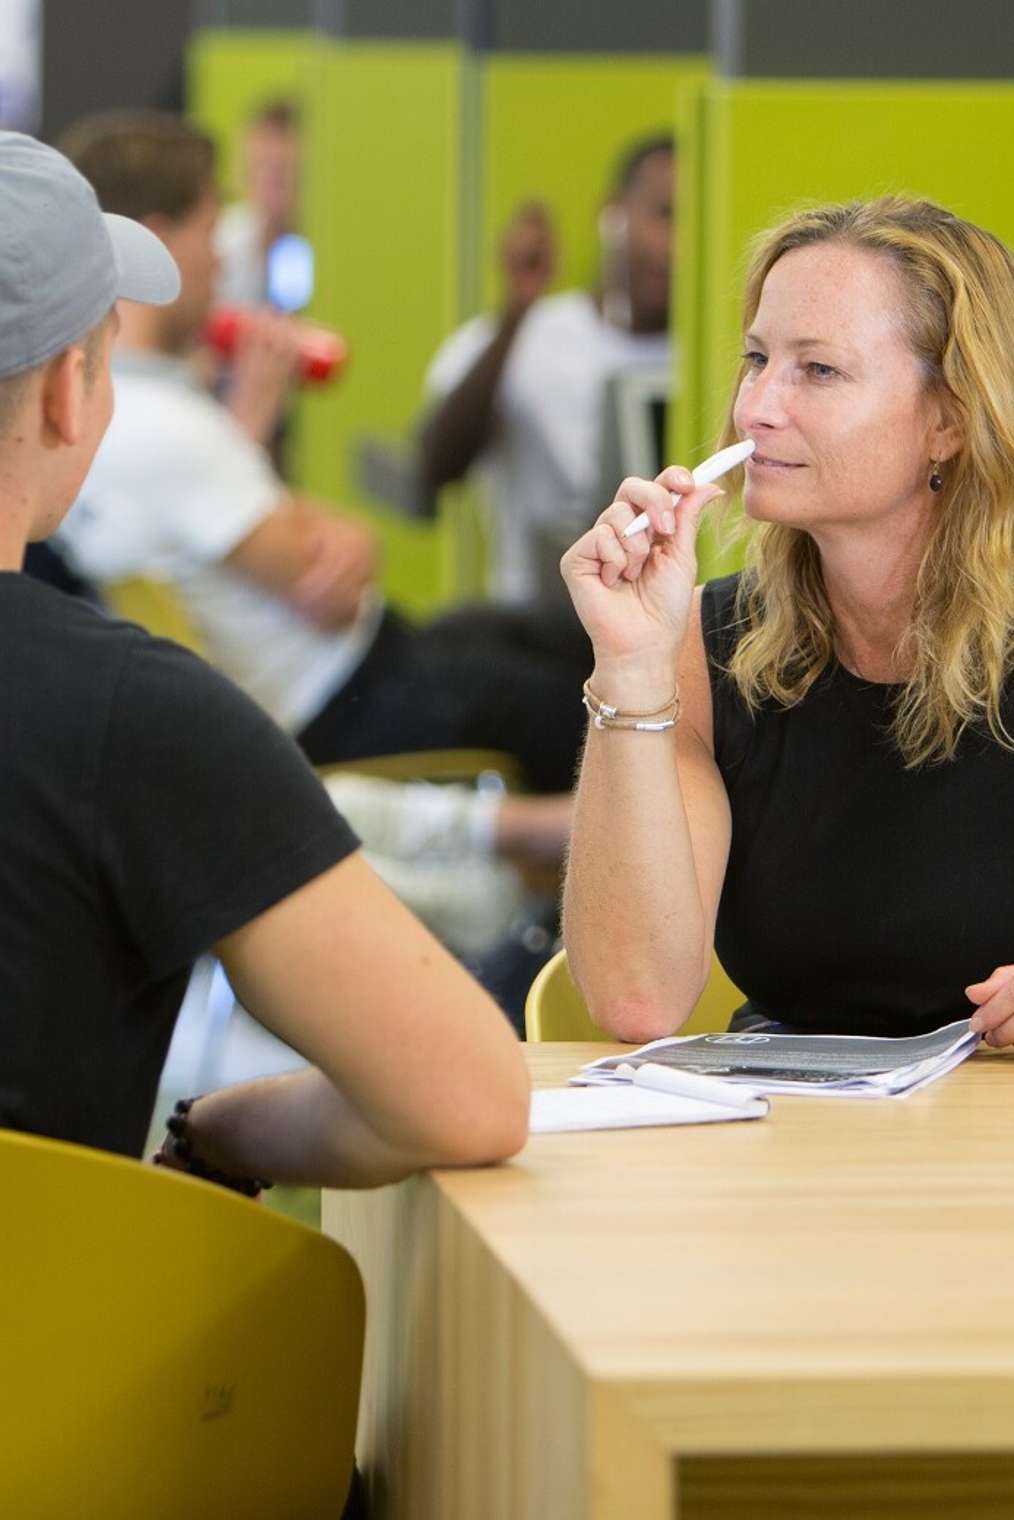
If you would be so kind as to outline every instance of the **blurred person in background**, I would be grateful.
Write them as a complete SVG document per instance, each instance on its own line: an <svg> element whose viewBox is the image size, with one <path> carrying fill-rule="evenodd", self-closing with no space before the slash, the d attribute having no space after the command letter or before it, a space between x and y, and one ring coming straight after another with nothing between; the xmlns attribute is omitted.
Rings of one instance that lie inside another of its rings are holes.
<svg viewBox="0 0 1014 1520"><path fill-rule="evenodd" d="M419 439L422 477L433 491L477 468L490 496L492 510L494 595L509 605L551 604L560 610L561 645L585 660L587 644L574 622L559 571L561 553L590 525L599 509L599 432L604 380L621 369L668 364L675 148L671 135L657 135L631 146L619 163L600 218L602 261L597 289L549 293L556 265L555 241L548 210L537 202L522 206L509 224L500 247L504 291L501 312L477 317L449 337L434 358L425 382L427 411Z"/></svg>
<svg viewBox="0 0 1014 1520"><path fill-rule="evenodd" d="M216 246L220 262L215 297L217 303L259 307L268 301L268 254L277 240L298 231L300 180L300 125L298 111L291 101L280 99L260 104L249 117L242 145L242 199L222 210L216 230Z"/></svg>
<svg viewBox="0 0 1014 1520"><path fill-rule="evenodd" d="M174 117L149 112L90 117L64 138L67 153L96 188L101 204L143 221L166 245L182 270L182 296L167 309L125 309L113 362L118 412L59 540L78 572L100 582L141 574L167 579L175 586L212 659L295 737L315 765L419 749L466 747L500 749L518 757L529 787L559 794L571 789L582 724L567 669L559 662L511 649L478 648L412 628L385 606L375 583L375 544L367 526L287 488L269 463L249 414L237 412L235 395L220 403L199 386L186 360L205 322L215 278L214 231L218 214L212 144L202 132ZM236 370L256 369L262 353L256 344L237 354Z"/></svg>
<svg viewBox="0 0 1014 1520"><path fill-rule="evenodd" d="M273 462L283 478L289 478L288 415L297 382L294 343L298 348L298 330L280 314L300 311L313 296L313 256L309 244L298 233L300 182L300 123L298 109L290 100L278 99L263 103L251 113L243 136L241 159L242 198L221 210L214 230L218 265L212 304L216 311L240 309L244 318L236 345L241 357L246 349L258 349L257 363L236 365L210 347L202 348L197 359L206 381L234 411L256 421L252 434L269 449Z"/></svg>

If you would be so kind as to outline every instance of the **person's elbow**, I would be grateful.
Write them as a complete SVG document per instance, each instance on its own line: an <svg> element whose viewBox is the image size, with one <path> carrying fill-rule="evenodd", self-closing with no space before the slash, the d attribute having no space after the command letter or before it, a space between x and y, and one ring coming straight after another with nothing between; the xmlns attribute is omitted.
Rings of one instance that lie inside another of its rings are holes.
<svg viewBox="0 0 1014 1520"><path fill-rule="evenodd" d="M438 412L424 422L418 431L416 442L416 467L418 483L423 492L434 494L462 477L466 469L448 446Z"/></svg>
<svg viewBox="0 0 1014 1520"><path fill-rule="evenodd" d="M441 1122L439 1135L434 1136L436 1153L433 1164L457 1167L481 1166L504 1161L518 1153L527 1142L530 1119L530 1082L519 1045L516 1060L506 1064L502 1071L479 1087L472 1085L460 1104L451 1106Z"/></svg>
<svg viewBox="0 0 1014 1520"><path fill-rule="evenodd" d="M685 990L679 993L659 986L628 986L602 994L586 991L586 1001L592 1020L603 1033L619 1042L640 1045L676 1035L689 1019L704 988L705 981L687 977L683 982Z"/></svg>
<svg viewBox="0 0 1014 1520"><path fill-rule="evenodd" d="M598 1006L589 1001L589 1011L593 1021L600 1030L611 1039L620 1042L639 1045L672 1035L683 1021L676 1018L671 1007L649 998L627 997Z"/></svg>

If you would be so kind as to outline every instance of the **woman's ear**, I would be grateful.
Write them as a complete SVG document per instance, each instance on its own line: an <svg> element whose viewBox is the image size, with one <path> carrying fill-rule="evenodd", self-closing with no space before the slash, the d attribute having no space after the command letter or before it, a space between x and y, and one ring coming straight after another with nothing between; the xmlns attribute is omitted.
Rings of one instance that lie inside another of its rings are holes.
<svg viewBox="0 0 1014 1520"><path fill-rule="evenodd" d="M965 431L956 402L949 392L944 392L938 399L936 420L932 428L931 437L930 458L942 463L954 457L965 444Z"/></svg>

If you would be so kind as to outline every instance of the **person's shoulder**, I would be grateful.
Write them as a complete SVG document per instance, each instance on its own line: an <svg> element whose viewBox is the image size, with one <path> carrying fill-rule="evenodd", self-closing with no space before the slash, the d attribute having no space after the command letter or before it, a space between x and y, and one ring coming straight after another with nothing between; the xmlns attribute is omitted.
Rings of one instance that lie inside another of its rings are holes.
<svg viewBox="0 0 1014 1520"><path fill-rule="evenodd" d="M541 297L532 307L526 319L526 325L546 331L560 330L567 331L578 329L583 331L601 326L602 319L594 300L588 291L581 289L569 289Z"/></svg>
<svg viewBox="0 0 1014 1520"><path fill-rule="evenodd" d="M245 249L256 243L258 230L256 213L250 204L244 201L235 201L224 207L218 218L215 231L215 241L217 249L222 253L227 255L239 248Z"/></svg>
<svg viewBox="0 0 1014 1520"><path fill-rule="evenodd" d="M4 686L6 710L26 747L55 740L71 753L101 730L135 642L141 636L140 629L112 619L83 598L42 583L25 574L13 572L0 576L0 681Z"/></svg>
<svg viewBox="0 0 1014 1520"><path fill-rule="evenodd" d="M150 448L168 453L176 447L181 433L191 434L195 429L199 437L210 429L216 432L230 428L231 418L226 408L215 398L197 384L191 384L184 373L113 366L115 407L107 438L122 438L144 426Z"/></svg>
<svg viewBox="0 0 1014 1520"><path fill-rule="evenodd" d="M108 617L103 610L83 596L70 594L23 572L0 575L0 643L9 648L9 641L18 640L18 654L23 660L35 655L45 659L53 658L53 649L59 649L61 658L72 664L100 657L118 658L142 631L130 624Z"/></svg>
<svg viewBox="0 0 1014 1520"><path fill-rule="evenodd" d="M173 542L204 547L209 540L218 549L222 533L229 549L234 526L246 533L286 491L265 450L245 433L224 404L187 376L185 370L153 365L150 370L133 366L116 371L116 403L113 418L82 490L82 499L111 508L115 497L132 496L141 539L145 518L157 516ZM123 517L123 501L116 501L115 516Z"/></svg>
<svg viewBox="0 0 1014 1520"><path fill-rule="evenodd" d="M492 313L482 313L473 317L450 333L441 343L434 354L426 374L424 385L426 391L439 393L452 389L493 340L497 327L496 320Z"/></svg>

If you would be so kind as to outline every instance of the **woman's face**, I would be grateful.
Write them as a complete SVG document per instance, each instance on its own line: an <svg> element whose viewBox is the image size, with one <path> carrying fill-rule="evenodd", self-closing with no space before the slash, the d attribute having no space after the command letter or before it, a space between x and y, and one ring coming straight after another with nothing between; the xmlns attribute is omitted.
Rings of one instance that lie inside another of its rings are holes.
<svg viewBox="0 0 1014 1520"><path fill-rule="evenodd" d="M901 326L902 278L885 257L838 244L824 243L793 250L773 265L764 282L760 303L745 344L748 368L737 395L733 418L740 434L757 445L747 465L744 504L749 517L810 529L833 524L866 523L907 512L921 515L929 511L931 460L946 452L939 401L926 388L921 364L906 342Z"/></svg>

